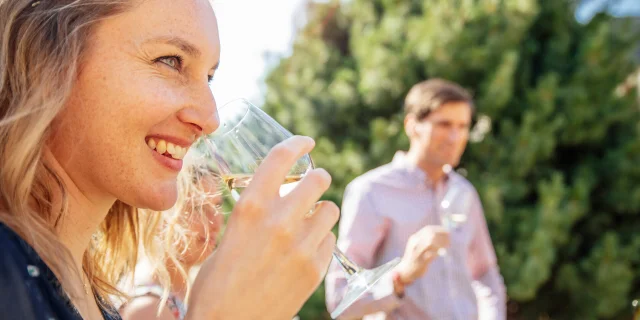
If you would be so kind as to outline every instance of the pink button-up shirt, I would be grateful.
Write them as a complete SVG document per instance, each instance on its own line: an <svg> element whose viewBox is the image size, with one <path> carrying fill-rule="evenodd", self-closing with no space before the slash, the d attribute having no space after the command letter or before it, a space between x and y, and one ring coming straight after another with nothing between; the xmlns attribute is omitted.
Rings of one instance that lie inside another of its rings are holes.
<svg viewBox="0 0 640 320"><path fill-rule="evenodd" d="M440 204L449 184L464 184L471 193L466 222L450 231L451 244L445 256L436 258L423 276L405 288L405 296L401 299L394 294L391 273L386 276L342 314L338 319L358 319L371 320L394 319L429 320L506 320L506 290L496 262L496 256L489 234L480 201L474 187L463 177L453 172L434 188L428 187L426 174L406 161L404 153L398 152L391 163L373 170L351 182L345 192L339 228L338 247L350 258L364 268L377 267L397 257L402 257L409 237L426 225L441 225ZM334 260L325 279L327 308L332 312L343 297L346 282L345 273Z"/></svg>

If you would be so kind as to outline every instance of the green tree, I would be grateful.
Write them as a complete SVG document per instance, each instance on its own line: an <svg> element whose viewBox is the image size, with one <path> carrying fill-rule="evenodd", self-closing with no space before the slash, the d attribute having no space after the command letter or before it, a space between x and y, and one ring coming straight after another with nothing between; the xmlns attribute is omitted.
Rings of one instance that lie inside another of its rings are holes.
<svg viewBox="0 0 640 320"><path fill-rule="evenodd" d="M308 24L297 35L292 56L283 59L269 72L264 108L291 131L316 137L315 162L331 172L335 182L326 197L339 203L346 184L362 172L390 161L396 150L408 148L402 121L402 98L414 83L434 76L458 82L474 92L478 113L471 141L460 167L479 190L508 291L512 319L629 319L632 299L640 297L640 117L634 96L617 97L614 89L636 66L631 58L639 33L626 22L599 15L584 26L574 20L575 1L563 0L355 0L313 5ZM302 319L325 319L322 287L301 312Z"/></svg>

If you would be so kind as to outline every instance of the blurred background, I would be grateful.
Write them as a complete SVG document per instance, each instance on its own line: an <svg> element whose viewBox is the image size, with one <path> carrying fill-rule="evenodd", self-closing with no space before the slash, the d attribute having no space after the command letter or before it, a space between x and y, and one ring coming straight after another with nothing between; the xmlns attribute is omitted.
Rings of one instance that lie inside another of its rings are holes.
<svg viewBox="0 0 640 320"><path fill-rule="evenodd" d="M402 100L410 87L421 80L439 76L459 83L473 92L478 109L470 143L458 169L478 188L508 291L509 319L632 319L634 300L640 297L640 0L356 0L328 1L280 0L217 0L214 7L218 15L222 47L221 65L212 86L219 106L236 97L246 97L271 115L292 132L316 137L317 146L312 155L316 163L333 174L333 187L325 196L339 204L346 184L367 170L389 162L396 150L406 150L408 143L403 130ZM322 285L298 314L302 320L328 319Z"/></svg>

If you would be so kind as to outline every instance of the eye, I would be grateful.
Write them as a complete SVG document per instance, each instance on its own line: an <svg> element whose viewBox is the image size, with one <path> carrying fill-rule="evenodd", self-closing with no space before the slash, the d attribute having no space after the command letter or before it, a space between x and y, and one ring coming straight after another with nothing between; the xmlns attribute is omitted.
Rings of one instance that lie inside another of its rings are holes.
<svg viewBox="0 0 640 320"><path fill-rule="evenodd" d="M452 123L448 121L442 121L437 123L437 126L441 128L447 128L447 129L452 127Z"/></svg>
<svg viewBox="0 0 640 320"><path fill-rule="evenodd" d="M155 61L158 62L162 63L172 68L177 70L181 70L183 60L182 57L175 55L171 56L164 56L156 59Z"/></svg>
<svg viewBox="0 0 640 320"><path fill-rule="evenodd" d="M214 78L214 75L208 75L208 83L211 84Z"/></svg>

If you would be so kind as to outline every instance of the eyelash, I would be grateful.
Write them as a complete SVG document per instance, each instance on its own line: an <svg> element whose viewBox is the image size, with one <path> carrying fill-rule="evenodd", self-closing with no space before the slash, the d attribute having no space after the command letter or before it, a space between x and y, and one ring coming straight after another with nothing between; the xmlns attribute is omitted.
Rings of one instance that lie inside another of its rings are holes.
<svg viewBox="0 0 640 320"><path fill-rule="evenodd" d="M166 56L163 56L156 59L153 61L156 62L162 63L164 64L171 68L176 69L174 70L180 71L182 70L183 60L184 60L181 56L177 55L170 55ZM175 59L176 63L175 67L165 62L162 61L168 59ZM212 75L208 75L207 80L210 85L214 78Z"/></svg>
<svg viewBox="0 0 640 320"><path fill-rule="evenodd" d="M179 71L182 69L183 59L181 56L177 55L171 55L167 56L163 56L158 58L153 61L158 62L159 62L164 64ZM168 59L175 59L176 63L177 61L177 66L174 67L167 63L162 60L166 60Z"/></svg>

